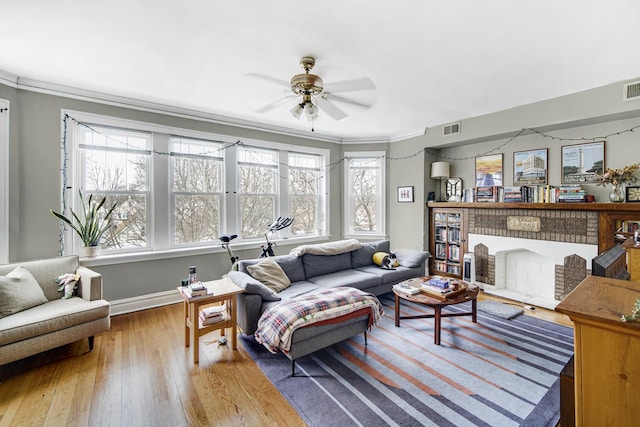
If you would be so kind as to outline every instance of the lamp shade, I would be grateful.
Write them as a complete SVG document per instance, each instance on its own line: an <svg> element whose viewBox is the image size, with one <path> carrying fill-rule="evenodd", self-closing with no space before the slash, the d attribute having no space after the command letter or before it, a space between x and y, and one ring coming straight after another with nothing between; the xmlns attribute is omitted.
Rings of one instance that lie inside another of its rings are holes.
<svg viewBox="0 0 640 427"><path fill-rule="evenodd" d="M440 179L449 178L450 174L450 166L448 162L434 162L431 166L431 178L436 179Z"/></svg>

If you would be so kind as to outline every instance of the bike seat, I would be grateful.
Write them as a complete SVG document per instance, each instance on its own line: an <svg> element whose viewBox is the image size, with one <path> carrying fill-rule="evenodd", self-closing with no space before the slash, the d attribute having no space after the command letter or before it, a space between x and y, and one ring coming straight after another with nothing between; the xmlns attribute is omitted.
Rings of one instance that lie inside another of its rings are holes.
<svg viewBox="0 0 640 427"><path fill-rule="evenodd" d="M238 237L236 234L230 235L228 235L224 234L226 235L221 235L218 239L224 243L227 243L234 239Z"/></svg>

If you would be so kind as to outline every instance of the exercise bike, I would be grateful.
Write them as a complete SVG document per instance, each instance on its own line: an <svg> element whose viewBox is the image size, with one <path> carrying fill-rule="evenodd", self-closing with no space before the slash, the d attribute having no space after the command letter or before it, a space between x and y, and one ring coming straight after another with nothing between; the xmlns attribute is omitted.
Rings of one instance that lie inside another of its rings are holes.
<svg viewBox="0 0 640 427"><path fill-rule="evenodd" d="M280 217L272 223L267 226L268 231L265 234L266 244L261 245L262 251L260 255L260 258L264 257L275 256L274 252L273 247L277 246L276 243L269 240L269 235L276 231L278 231L288 227L294 222L294 218Z"/></svg>
<svg viewBox="0 0 640 427"><path fill-rule="evenodd" d="M228 253L231 261L232 267L233 268L235 267L236 263L239 259L239 257L236 257L230 247L230 242L234 239L238 237L236 234L232 234L234 235L222 235L218 238L222 243L222 247L227 250Z"/></svg>

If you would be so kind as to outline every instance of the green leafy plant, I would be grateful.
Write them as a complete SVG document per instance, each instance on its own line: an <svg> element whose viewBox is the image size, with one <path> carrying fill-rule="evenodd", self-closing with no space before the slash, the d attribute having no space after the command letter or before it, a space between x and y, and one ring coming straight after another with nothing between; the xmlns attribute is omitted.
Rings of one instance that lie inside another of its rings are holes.
<svg viewBox="0 0 640 427"><path fill-rule="evenodd" d="M93 194L89 195L88 203L85 203L81 190L79 194L82 205L83 211L82 219L71 209L72 219L67 218L63 214L50 210L53 215L68 224L79 236L85 246L98 246L102 236L111 226L112 222L110 217L116 206L117 202L112 205L110 209L104 206L106 202L106 196L99 201L93 200ZM104 208L108 211L102 216L100 211Z"/></svg>
<svg viewBox="0 0 640 427"><path fill-rule="evenodd" d="M635 303L632 309L631 314L632 315L627 316L623 314L621 317L622 322L628 322L635 321L640 319L640 298L638 298Z"/></svg>

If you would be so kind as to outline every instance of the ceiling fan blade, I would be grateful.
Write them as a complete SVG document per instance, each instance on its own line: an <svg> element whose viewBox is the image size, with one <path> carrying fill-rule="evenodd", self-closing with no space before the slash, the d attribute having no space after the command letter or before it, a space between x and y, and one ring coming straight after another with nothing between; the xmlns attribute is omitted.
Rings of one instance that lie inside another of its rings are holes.
<svg viewBox="0 0 640 427"><path fill-rule="evenodd" d="M290 82L286 81L270 76L258 73L249 73L245 75L249 75L248 76L254 77L268 81L279 85L284 86L290 89L292 87L291 86Z"/></svg>
<svg viewBox="0 0 640 427"><path fill-rule="evenodd" d="M325 88L329 91L333 93L340 92L344 92L364 90L371 90L376 89L374 82L370 79L365 77L356 79L346 80L335 82L325 84Z"/></svg>
<svg viewBox="0 0 640 427"><path fill-rule="evenodd" d="M370 108L372 104L367 104L351 100L338 95L336 95L332 93L325 93L321 96L323 97L327 100L328 100L345 103L358 106L364 108Z"/></svg>
<svg viewBox="0 0 640 427"><path fill-rule="evenodd" d="M287 102L293 98L297 97L293 94L286 96L277 100L258 109L254 112L260 113L264 113L269 111Z"/></svg>
<svg viewBox="0 0 640 427"><path fill-rule="evenodd" d="M331 102L322 96L321 96L314 99L317 103L321 111L325 112L332 118L337 121L343 119L348 115Z"/></svg>

